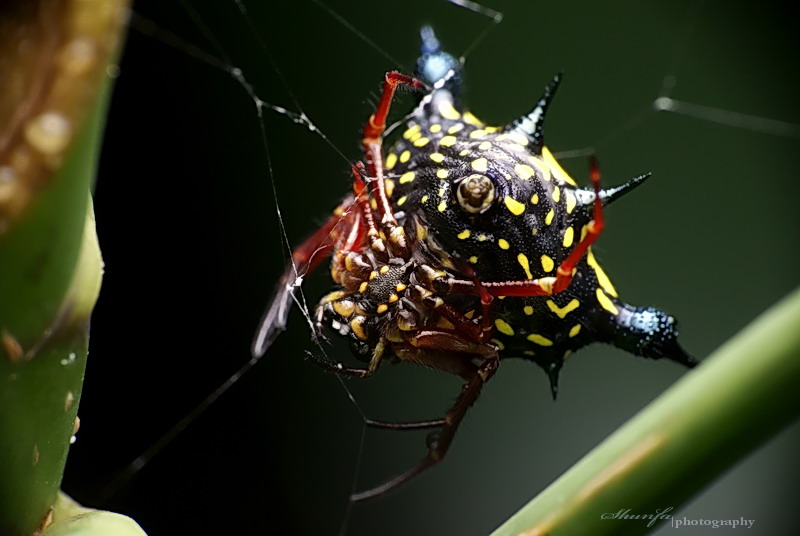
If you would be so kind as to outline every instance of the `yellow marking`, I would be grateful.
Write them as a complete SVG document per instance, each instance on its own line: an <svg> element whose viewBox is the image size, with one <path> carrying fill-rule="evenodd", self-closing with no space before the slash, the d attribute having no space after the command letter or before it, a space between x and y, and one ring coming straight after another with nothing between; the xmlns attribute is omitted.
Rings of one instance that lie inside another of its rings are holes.
<svg viewBox="0 0 800 536"><path fill-rule="evenodd" d="M570 329L569 333L569 337L574 337L580 332L581 328L581 324L576 324Z"/></svg>
<svg viewBox="0 0 800 536"><path fill-rule="evenodd" d="M448 177L448 170L446 169L441 169L437 170L436 175L439 179L447 179Z"/></svg>
<svg viewBox="0 0 800 536"><path fill-rule="evenodd" d="M601 288L596 288L596 296L598 301L602 307L614 315L620 314L617 308L610 299Z"/></svg>
<svg viewBox="0 0 800 536"><path fill-rule="evenodd" d="M508 250L510 247L509 243L504 239L502 239L502 238L498 240L498 244L501 249Z"/></svg>
<svg viewBox="0 0 800 536"><path fill-rule="evenodd" d="M410 158L411 154L409 150L406 150L401 153L399 160L402 163L406 163Z"/></svg>
<svg viewBox="0 0 800 536"><path fill-rule="evenodd" d="M523 354L527 356L534 356L536 355L535 352L529 350L525 350L524 352L523 350Z"/></svg>
<svg viewBox="0 0 800 536"><path fill-rule="evenodd" d="M460 239L467 239L471 234L470 230L469 229L465 229L460 233L456 236Z"/></svg>
<svg viewBox="0 0 800 536"><path fill-rule="evenodd" d="M506 196L504 200L505 205L512 214L517 216L522 215L525 211L525 207L524 203L522 203L510 197Z"/></svg>
<svg viewBox="0 0 800 536"><path fill-rule="evenodd" d="M429 198L430 197L426 194L427 195L422 196L421 201L421 203L426 203Z"/></svg>
<svg viewBox="0 0 800 536"><path fill-rule="evenodd" d="M403 138L407 139L411 139L419 135L421 131L421 126L419 125L414 125L409 128L403 133Z"/></svg>
<svg viewBox="0 0 800 536"><path fill-rule="evenodd" d="M571 191L567 190L565 194L566 198L566 210L567 214L571 214L575 207L577 202L575 195Z"/></svg>
<svg viewBox="0 0 800 536"><path fill-rule="evenodd" d="M465 149L459 152L459 156L465 156L469 154L470 153L469 149Z"/></svg>
<svg viewBox="0 0 800 536"><path fill-rule="evenodd" d="M454 134L464 129L464 124L460 123L458 123L448 128L447 132L450 134Z"/></svg>
<svg viewBox="0 0 800 536"><path fill-rule="evenodd" d="M524 152L526 148L518 144L512 143L507 145L507 149L508 149L515 152Z"/></svg>
<svg viewBox="0 0 800 536"><path fill-rule="evenodd" d="M385 162L385 166L387 170L391 170L396 165L397 161L397 155L393 153L390 153L387 157Z"/></svg>
<svg viewBox="0 0 800 536"><path fill-rule="evenodd" d="M485 129L487 133L493 133L498 131L503 127L497 126L486 126Z"/></svg>
<svg viewBox="0 0 800 536"><path fill-rule="evenodd" d="M537 169L540 173L543 180L547 181L551 181L551 175L550 168L546 165L544 161L535 156L529 156L529 160Z"/></svg>
<svg viewBox="0 0 800 536"><path fill-rule="evenodd" d="M552 346L553 342L549 339L541 335L537 334L531 334L527 336L527 340L541 346Z"/></svg>
<svg viewBox="0 0 800 536"><path fill-rule="evenodd" d="M556 179L574 186L578 186L575 182L560 165L555 159L547 147L542 147L542 155L544 160L551 169L553 175Z"/></svg>
<svg viewBox="0 0 800 536"><path fill-rule="evenodd" d="M439 113L443 118L451 120L457 120L461 118L461 116L457 110L453 107L451 102L443 100L438 104L438 109Z"/></svg>
<svg viewBox="0 0 800 536"><path fill-rule="evenodd" d="M469 258L469 262L473 264L477 263L478 261L478 257L476 256L472 256Z"/></svg>
<svg viewBox="0 0 800 536"><path fill-rule="evenodd" d="M383 265L379 270L380 274L385 274L389 272L390 268L390 266L388 265Z"/></svg>
<svg viewBox="0 0 800 536"><path fill-rule="evenodd" d="M464 317L468 319L472 319L474 315L475 311L476 310L471 310L464 314Z"/></svg>
<svg viewBox="0 0 800 536"><path fill-rule="evenodd" d="M443 154L439 153L433 153L430 155L430 159L437 163L439 163L443 162L445 158Z"/></svg>
<svg viewBox="0 0 800 536"><path fill-rule="evenodd" d="M355 307L353 302L349 301L337 301L332 304L334 311L341 316L345 318L352 316L355 311Z"/></svg>
<svg viewBox="0 0 800 536"><path fill-rule="evenodd" d="M442 128L441 124L436 123L436 124L431 125L429 129L431 133L437 133L441 131L443 129Z"/></svg>
<svg viewBox="0 0 800 536"><path fill-rule="evenodd" d="M430 142L430 139L426 137L422 137L422 138L417 139L412 143L417 147L422 147L426 145Z"/></svg>
<svg viewBox="0 0 800 536"><path fill-rule="evenodd" d="M498 350L503 351L501 350L505 350L505 347L503 343L497 339L494 339L494 338L490 340L490 342L497 346Z"/></svg>
<svg viewBox="0 0 800 536"><path fill-rule="evenodd" d="M526 274L527 279L534 279L530 269L529 261L527 257L524 253L520 253L517 257L519 263L522 267Z"/></svg>
<svg viewBox="0 0 800 536"><path fill-rule="evenodd" d="M370 201L370 206L373 210L377 210L377 200L374 198L373 197Z"/></svg>
<svg viewBox="0 0 800 536"><path fill-rule="evenodd" d="M560 189L557 185L553 190L552 194L552 198L554 202L558 203L560 199Z"/></svg>
<svg viewBox="0 0 800 536"><path fill-rule="evenodd" d="M618 294L610 280L595 258L591 250L589 250L587 256L587 262L595 271L600 286L609 294L614 297L618 297Z"/></svg>
<svg viewBox="0 0 800 536"><path fill-rule="evenodd" d="M550 209L548 213L545 218L545 224L549 226L552 222L555 215L554 209Z"/></svg>
<svg viewBox="0 0 800 536"><path fill-rule="evenodd" d="M490 149L492 145L491 142L487 141L483 142L478 146L478 149L482 151L486 151Z"/></svg>
<svg viewBox="0 0 800 536"><path fill-rule="evenodd" d="M386 179L385 182L385 188L387 196L390 197L392 196L395 187L395 183L394 181L390 179Z"/></svg>
<svg viewBox="0 0 800 536"><path fill-rule="evenodd" d="M483 234L479 234L477 238L480 242L484 241L488 239L487 235Z"/></svg>
<svg viewBox="0 0 800 536"><path fill-rule="evenodd" d="M407 200L407 196L403 196L396 201L397 206L402 206Z"/></svg>
<svg viewBox="0 0 800 536"><path fill-rule="evenodd" d="M530 200L533 205L538 204L539 200L539 198L538 193L534 193Z"/></svg>
<svg viewBox="0 0 800 536"><path fill-rule="evenodd" d="M445 187L441 187L438 191L438 196L440 197L444 197L446 189Z"/></svg>
<svg viewBox="0 0 800 536"><path fill-rule="evenodd" d="M476 126L481 126L485 125L470 112L465 112L463 116L464 122L471 125Z"/></svg>
<svg viewBox="0 0 800 536"><path fill-rule="evenodd" d="M364 283L363 281L359 287L359 292L362 293L366 292L366 291L368 287L368 282L365 281Z"/></svg>
<svg viewBox="0 0 800 536"><path fill-rule="evenodd" d="M407 287L406 285L402 283L398 283L396 287L396 291L399 292L403 292Z"/></svg>
<svg viewBox="0 0 800 536"><path fill-rule="evenodd" d="M541 259L541 264L544 271L548 272L552 271L554 267L554 263L553 259L546 255L542 255L540 261Z"/></svg>
<svg viewBox="0 0 800 536"><path fill-rule="evenodd" d="M479 139L485 136L486 135L486 131L481 129L478 129L473 131L469 133L469 138L474 139Z"/></svg>
<svg viewBox="0 0 800 536"><path fill-rule="evenodd" d="M588 229L587 225L583 225L581 231L581 235L580 240L583 241L587 234L588 230Z"/></svg>
<svg viewBox="0 0 800 536"><path fill-rule="evenodd" d="M399 184L404 184L412 182L415 178L415 172L411 171L408 171L401 176L399 180Z"/></svg>
<svg viewBox="0 0 800 536"><path fill-rule="evenodd" d="M561 360L565 360L569 358L569 356L574 352L571 350L566 350L563 355Z"/></svg>
<svg viewBox="0 0 800 536"><path fill-rule="evenodd" d="M358 338L362 340L366 340L367 338L363 325L365 318L363 317L356 317L351 320L349 324L353 332Z"/></svg>
<svg viewBox="0 0 800 536"><path fill-rule="evenodd" d="M437 209L439 212L443 212L446 210L447 206L446 202L443 199L439 204L437 208Z"/></svg>
<svg viewBox="0 0 800 536"><path fill-rule="evenodd" d="M486 158L479 158L471 161L471 167L476 171L482 172L486 172L488 168L488 162Z"/></svg>
<svg viewBox="0 0 800 536"><path fill-rule="evenodd" d="M571 246L573 242L574 238L574 227L569 227L565 230L562 245L563 243L563 247L567 248Z"/></svg>
<svg viewBox="0 0 800 536"><path fill-rule="evenodd" d="M523 308L524 314L528 315L529 316L533 314L534 310L532 306L528 305Z"/></svg>
<svg viewBox="0 0 800 536"><path fill-rule="evenodd" d="M454 136L444 136L439 142L440 147L441 146L448 147L454 145L458 139Z"/></svg>
<svg viewBox="0 0 800 536"><path fill-rule="evenodd" d="M548 308L560 318L563 319L565 318L567 314L579 307L580 303L578 299L572 299L568 304L563 307L559 307L553 300L548 300L547 303Z"/></svg>
<svg viewBox="0 0 800 536"><path fill-rule="evenodd" d="M525 180L527 180L535 176L535 172L532 167L525 164L517 164L514 169L514 170L519 177Z"/></svg>
<svg viewBox="0 0 800 536"><path fill-rule="evenodd" d="M377 313L380 314L381 314L387 311L388 309L388 305L386 304L379 304L377 307Z"/></svg>
<svg viewBox="0 0 800 536"><path fill-rule="evenodd" d="M498 318L499 319L495 319L495 325L498 331L508 336L514 336L514 331L510 325L502 319Z"/></svg>
<svg viewBox="0 0 800 536"><path fill-rule="evenodd" d="M513 131L506 134L506 136L513 141L521 145L526 146L529 142L528 137L523 134L519 132Z"/></svg>
<svg viewBox="0 0 800 536"><path fill-rule="evenodd" d="M395 294L391 294L388 299L389 304L390 303L393 303L399 300L399 296Z"/></svg>

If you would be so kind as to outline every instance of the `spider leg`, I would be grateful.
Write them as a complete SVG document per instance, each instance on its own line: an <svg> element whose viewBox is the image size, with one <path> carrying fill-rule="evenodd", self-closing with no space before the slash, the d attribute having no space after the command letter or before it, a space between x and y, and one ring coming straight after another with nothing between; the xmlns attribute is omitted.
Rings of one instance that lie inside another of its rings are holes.
<svg viewBox="0 0 800 536"><path fill-rule="evenodd" d="M443 460L449 448L455 434L468 409L475 403L485 383L489 381L496 371L499 365L499 359L487 359L474 371L463 388L455 403L445 416L443 425L439 434L431 444L427 455L416 466L405 472L380 485L370 489L355 493L351 497L351 501L360 501L380 496L407 482L427 469L432 467Z"/></svg>
<svg viewBox="0 0 800 536"><path fill-rule="evenodd" d="M333 250L339 238L337 228L342 221L352 217L350 210L353 204L353 197L347 197L321 227L292 252L290 264L283 273L261 320L252 344L251 351L253 356L259 357L263 356L280 332L285 330L294 295L294 290L302 284L303 277L317 267Z"/></svg>

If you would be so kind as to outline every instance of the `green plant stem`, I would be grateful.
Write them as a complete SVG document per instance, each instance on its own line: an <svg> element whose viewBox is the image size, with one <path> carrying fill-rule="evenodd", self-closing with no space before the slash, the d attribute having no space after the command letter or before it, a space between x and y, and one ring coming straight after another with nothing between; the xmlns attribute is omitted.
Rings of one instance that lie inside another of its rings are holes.
<svg viewBox="0 0 800 536"><path fill-rule="evenodd" d="M759 317L721 347L699 367L687 375L619 429L497 529L493 536L524 535L644 534L663 521L605 519L601 516L630 509L629 514L655 514L658 510L673 507L672 513L717 477L796 419L800 413L800 306L799 288Z"/></svg>

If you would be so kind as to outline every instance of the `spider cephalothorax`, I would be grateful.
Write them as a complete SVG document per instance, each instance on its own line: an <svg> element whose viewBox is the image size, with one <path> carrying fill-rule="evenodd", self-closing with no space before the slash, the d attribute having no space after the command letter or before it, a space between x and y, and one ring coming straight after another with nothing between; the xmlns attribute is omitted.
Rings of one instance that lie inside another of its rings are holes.
<svg viewBox="0 0 800 536"><path fill-rule="evenodd" d="M338 288L322 299L315 314L319 331L327 327L351 340L355 354L368 365L350 368L321 359L316 362L331 371L365 377L375 373L382 361L407 361L458 374L468 381L454 406L442 420L386 426L408 428L440 427L442 431L419 466L383 485L353 497L360 499L383 493L442 459L464 414L497 369L501 358L520 357L534 361L548 372L555 397L558 372L568 354L594 341L608 342L637 355L653 358L665 357L691 367L696 362L678 346L676 320L661 311L625 304L589 248L603 230L603 207L645 181L645 174L615 188L600 190L598 166L592 161L592 188L582 188L564 171L544 144L544 118L561 78L556 75L533 110L504 127L486 126L461 104L461 65L441 49L431 29L425 27L418 71L424 82L395 72L387 74L381 102L365 126L362 142L366 158L353 166L353 193L342 202L327 223L292 254L296 265L313 269L324 251L333 253L331 275ZM426 91L400 138L387 152L382 148L385 123L396 86L402 84ZM285 323L296 271L286 272L253 346L255 354L261 354Z"/></svg>

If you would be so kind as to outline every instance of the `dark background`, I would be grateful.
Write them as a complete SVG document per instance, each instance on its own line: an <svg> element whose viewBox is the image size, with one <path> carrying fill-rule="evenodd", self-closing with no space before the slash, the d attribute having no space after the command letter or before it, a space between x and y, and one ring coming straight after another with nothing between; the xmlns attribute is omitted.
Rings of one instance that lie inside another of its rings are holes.
<svg viewBox="0 0 800 536"><path fill-rule="evenodd" d="M348 163L320 138L267 110L264 119L272 172L266 160L256 108L242 87L225 73L167 44L166 31L219 57L180 2L141 1L134 10L162 28L158 37L131 30L114 93L95 197L98 230L106 264L104 287L93 319L91 353L80 412L82 427L70 456L63 488L82 502L132 515L151 534L333 534L340 528L358 459L360 490L413 465L424 453L425 434L367 431L362 456L358 456L363 422L337 379L308 363L303 352L314 349L302 316L296 313L268 356L111 498L99 499L106 484L248 360L251 335L287 257L276 216L273 182L290 243L296 244L320 222L349 187ZM677 77L674 99L800 125L797 85L800 66L793 16L780 3L745 6L727 2L607 2L594 6L565 2L492 2L507 19L470 53L466 66L467 98L475 114L491 123L505 123L529 109L555 71L567 73L548 120L548 145L556 152L595 146L608 185L650 170L655 178L609 210L607 230L595 250L623 297L631 303L658 305L680 318L684 345L703 358L798 284L798 127L789 135L778 135L650 110L666 74ZM563 371L559 401L552 403L546 378L537 367L521 360L507 360L464 422L446 462L390 496L351 509L348 534L486 534L685 373L677 364L639 360L610 347L593 346L573 356ZM461 54L488 24L487 19L443 2L329 2L353 25L403 65L395 65L312 2L261 3L242 19L233 2L194 2L199 18L264 100L297 111L292 96L348 160L359 158L358 136L388 69L410 70L418 50L418 27L431 22L449 50ZM680 512L689 518L754 518L760 534L791 534L798 528L792 497L798 496L800 430L795 425L726 475ZM435 372L404 365L384 368L373 380L346 382L364 412L376 419L410 420L439 417L457 394L460 381ZM311 305L331 286L323 269L305 288ZM584 157L563 161L578 181L588 182ZM398 118L414 104L408 94L395 106ZM291 89L291 96L276 75L264 50L278 66ZM348 353L336 347L329 354L347 360Z"/></svg>

